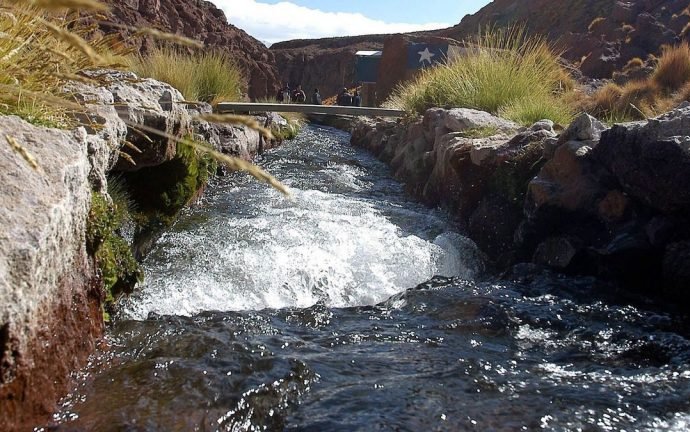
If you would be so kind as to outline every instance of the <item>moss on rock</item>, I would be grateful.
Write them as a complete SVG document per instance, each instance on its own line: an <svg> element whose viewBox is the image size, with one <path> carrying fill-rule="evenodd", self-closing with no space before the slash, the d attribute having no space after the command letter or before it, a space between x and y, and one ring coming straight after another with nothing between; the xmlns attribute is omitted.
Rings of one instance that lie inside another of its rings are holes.
<svg viewBox="0 0 690 432"><path fill-rule="evenodd" d="M164 225L170 225L182 208L197 197L204 189L211 175L216 171L217 163L211 156L183 143L178 143L176 158L157 166L146 168L122 175L125 181L138 210L137 222L141 225L160 222Z"/></svg>
<svg viewBox="0 0 690 432"><path fill-rule="evenodd" d="M94 257L102 275L105 293L104 316L107 320L115 300L119 295L130 292L136 283L143 280L143 272L134 257L128 243L117 233L129 215L125 204L117 201L111 204L106 200L105 196L99 193L93 193L87 224L86 238L88 251Z"/></svg>
<svg viewBox="0 0 690 432"><path fill-rule="evenodd" d="M518 154L499 166L495 171L490 180L489 187L489 191L495 193L504 198L509 202L519 206L524 202L527 186L532 179L536 176L545 162L542 158L542 146L538 143L532 143L520 149Z"/></svg>

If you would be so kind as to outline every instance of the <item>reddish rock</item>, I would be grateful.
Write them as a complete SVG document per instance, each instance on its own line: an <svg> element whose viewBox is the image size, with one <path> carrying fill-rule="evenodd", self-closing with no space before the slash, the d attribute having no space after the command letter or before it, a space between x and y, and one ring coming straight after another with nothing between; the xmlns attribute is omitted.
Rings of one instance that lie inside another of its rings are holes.
<svg viewBox="0 0 690 432"><path fill-rule="evenodd" d="M82 366L103 330L101 305L102 291L95 268L86 251L85 232L91 189L87 179L89 174L88 144L83 131L70 132L33 126L15 117L0 117L0 133L4 136L11 136L39 162L36 169L8 146L0 146L0 224L4 228L0 240L0 431L26 431L47 420L57 407L56 403L67 391L70 372Z"/></svg>
<svg viewBox="0 0 690 432"><path fill-rule="evenodd" d="M136 48L145 51L154 44L150 38L132 38L117 25L151 27L164 31L181 35L202 41L207 48L213 48L228 53L231 58L235 59L243 70L248 81L248 89L250 98L260 98L276 95L280 82L273 54L260 42L243 31L229 24L224 13L210 2L202 0L193 1L179 0L105 0L111 9L107 22L100 25L103 32L120 32L128 43L134 43Z"/></svg>

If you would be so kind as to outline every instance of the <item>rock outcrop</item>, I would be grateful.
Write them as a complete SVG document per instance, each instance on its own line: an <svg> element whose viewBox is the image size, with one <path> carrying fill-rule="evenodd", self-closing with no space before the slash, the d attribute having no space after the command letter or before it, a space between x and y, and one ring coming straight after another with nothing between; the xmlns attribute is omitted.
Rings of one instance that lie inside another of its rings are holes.
<svg viewBox="0 0 690 432"><path fill-rule="evenodd" d="M120 32L127 43L134 43L137 49L145 51L155 43L149 38L131 38L127 30L123 30L122 26L130 27L134 26L151 27L167 32L181 35L202 41L208 49L215 49L227 53L244 69L248 82L249 97L260 98L276 95L280 82L273 55L263 44L243 31L229 24L224 12L208 1L202 0L187 1L183 0L105 0L112 9L106 21L100 23L101 30L107 33Z"/></svg>
<svg viewBox="0 0 690 432"><path fill-rule="evenodd" d="M3 228L0 242L0 431L27 430L49 418L69 384L69 374L81 366L92 351L103 330L103 307L107 292L124 291L136 280L138 269L122 269L122 257L135 264L132 251L140 257L155 236L148 226L145 238L129 238L130 244L118 236L110 213L117 213L108 194L108 175L119 174L133 199L157 191L165 192L166 209L154 208L155 200L137 202L140 210L159 212L170 218L203 190L210 166L206 158L180 149L171 137L194 137L227 154L247 159L280 142L265 140L255 131L244 126L216 125L195 118L196 114L212 112L207 104L187 106L177 90L164 83L149 79L141 80L133 74L101 70L93 76L95 84L71 83L64 89L87 108L77 119L82 125L73 130L48 129L29 124L16 117L0 117L0 139L7 142L0 146L0 222ZM268 114L257 118L265 127L277 129L287 126L281 116ZM102 203L101 214L94 213L95 203ZM102 249L112 241L110 251Z"/></svg>
<svg viewBox="0 0 690 432"><path fill-rule="evenodd" d="M690 282L690 190L684 179L690 175L690 108L688 104L657 118L608 128L591 116L583 114L558 136L553 129L553 123L543 120L528 128L519 128L485 113L481 114L467 110L429 109L421 120L408 124L360 121L354 128L352 143L368 149L391 166L396 178L404 182L409 192L430 205L444 207L456 215L461 226L498 267L506 269L517 263L530 262L566 273L594 275L619 282L626 289L673 299L688 299ZM476 137L480 130L491 130L490 136Z"/></svg>
<svg viewBox="0 0 690 432"><path fill-rule="evenodd" d="M36 159L36 169L6 142L0 148L0 223L3 228L0 237L0 412L0 430L30 430L36 418L47 417L54 411L56 402L64 392L70 372L81 365L92 351L103 326L101 307L102 291L94 262L87 254L85 243L86 220L91 196L91 187L87 179L91 169L87 155L88 145L84 129L65 131L35 127L15 117L0 117L0 134L3 140L13 140Z"/></svg>

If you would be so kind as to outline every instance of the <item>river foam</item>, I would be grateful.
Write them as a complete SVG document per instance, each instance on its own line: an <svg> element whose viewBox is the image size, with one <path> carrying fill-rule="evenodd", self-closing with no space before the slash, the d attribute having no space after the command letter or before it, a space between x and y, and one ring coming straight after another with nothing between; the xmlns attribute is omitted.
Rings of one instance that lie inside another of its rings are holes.
<svg viewBox="0 0 690 432"><path fill-rule="evenodd" d="M339 142L325 141L318 131L313 131L292 145L289 158L278 151L268 157L266 163L271 171L292 188L293 197L286 198L263 186L233 177L220 181L205 204L188 212L173 230L165 234L145 264L147 280L123 306L124 316L142 320L152 312L165 315L193 315L203 311L258 310L266 308L307 307L319 302L335 308L379 303L392 295L438 275L472 278L481 267L481 261L472 242L450 230L441 214L417 205L400 204L405 201L402 188L387 177L385 168L367 156ZM325 158L323 145L329 145ZM294 165L304 168L296 173Z"/></svg>

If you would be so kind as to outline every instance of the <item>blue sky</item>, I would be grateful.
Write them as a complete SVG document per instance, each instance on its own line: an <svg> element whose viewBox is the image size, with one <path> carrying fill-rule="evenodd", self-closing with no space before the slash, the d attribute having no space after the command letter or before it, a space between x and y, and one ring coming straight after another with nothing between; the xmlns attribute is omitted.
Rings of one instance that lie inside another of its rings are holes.
<svg viewBox="0 0 690 432"><path fill-rule="evenodd" d="M458 23L464 15L474 13L491 0L312 0L210 0L224 10L230 22L268 45L279 41L306 38L316 38L365 34L407 32L448 27Z"/></svg>

